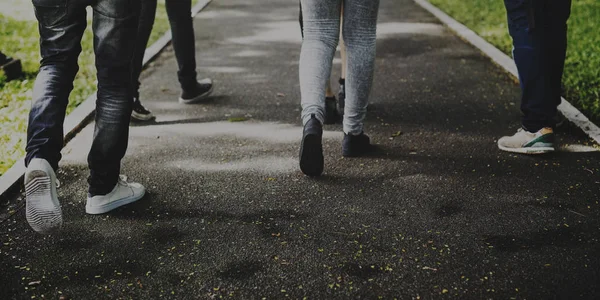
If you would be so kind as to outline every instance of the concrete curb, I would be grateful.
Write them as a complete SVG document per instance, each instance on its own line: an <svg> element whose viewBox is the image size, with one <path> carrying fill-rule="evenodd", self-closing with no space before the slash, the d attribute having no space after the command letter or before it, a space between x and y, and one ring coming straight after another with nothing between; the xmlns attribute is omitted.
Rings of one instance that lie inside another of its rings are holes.
<svg viewBox="0 0 600 300"><path fill-rule="evenodd" d="M481 51L486 55L491 58L491 60L513 76L518 79L518 74L516 66L513 59L479 36L474 32L445 13L441 10L426 0L415 0L413 1L431 13L460 37ZM558 107L559 111L571 122L581 129L592 139L600 145L600 128L592 122L582 113L565 99L561 98L561 103Z"/></svg>
<svg viewBox="0 0 600 300"><path fill-rule="evenodd" d="M91 95L65 118L64 127L65 144L71 140L76 134L88 124L95 110L96 104L96 93ZM25 172L24 157L22 157L6 172L0 178L0 196L12 188L19 185ZM170 42L172 37L169 30L165 34L144 51L143 66L145 66L163 50ZM213 0L200 0L197 4L192 7L191 13L194 17L207 6Z"/></svg>

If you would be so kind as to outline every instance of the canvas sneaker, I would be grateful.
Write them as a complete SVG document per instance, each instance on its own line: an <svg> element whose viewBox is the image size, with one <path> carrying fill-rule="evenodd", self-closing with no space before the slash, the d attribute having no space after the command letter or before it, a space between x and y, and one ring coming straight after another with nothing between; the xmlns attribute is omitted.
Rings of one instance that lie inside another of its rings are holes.
<svg viewBox="0 0 600 300"><path fill-rule="evenodd" d="M183 90L181 95L179 99L179 103L184 104L191 104L196 103L208 97L212 93L213 89L213 83L211 79L206 78L196 83L196 85L191 88L187 90Z"/></svg>
<svg viewBox="0 0 600 300"><path fill-rule="evenodd" d="M376 149L374 145L371 144L370 139L363 131L358 135L345 134L342 143L342 155L345 157L358 157L363 156L372 152Z"/></svg>
<svg viewBox="0 0 600 300"><path fill-rule="evenodd" d="M312 114L310 120L304 125L303 134L299 156L299 162L301 171L305 174L312 177L321 175L324 169L324 160L322 144L322 138L323 130L321 122Z"/></svg>
<svg viewBox="0 0 600 300"><path fill-rule="evenodd" d="M45 159L35 158L30 161L24 177L24 181L26 196L26 219L33 230L39 233L48 234L60 229L63 223L62 212L60 204L57 195L57 182L55 172L48 162Z"/></svg>
<svg viewBox="0 0 600 300"><path fill-rule="evenodd" d="M139 99L140 98L134 98L131 117L135 120L138 121L146 121L150 120L154 118L154 116L150 110L148 110L145 106L144 107Z"/></svg>
<svg viewBox="0 0 600 300"><path fill-rule="evenodd" d="M145 193L145 187L138 183L127 182L127 177L123 175L120 175L117 183L111 192L105 195L98 195L91 197L87 196L86 213L91 214L103 214L122 206L136 201L142 198Z"/></svg>
<svg viewBox="0 0 600 300"><path fill-rule="evenodd" d="M546 127L536 132L529 132L521 128L512 136L505 136L498 140L498 146L500 150L517 153L530 154L540 154L554 151L554 136L553 129L549 127Z"/></svg>

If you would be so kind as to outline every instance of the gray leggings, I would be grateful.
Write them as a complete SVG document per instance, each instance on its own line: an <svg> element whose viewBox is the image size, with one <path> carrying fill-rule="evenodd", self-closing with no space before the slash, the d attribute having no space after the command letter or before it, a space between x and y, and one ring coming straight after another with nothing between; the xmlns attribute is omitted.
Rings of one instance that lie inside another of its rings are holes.
<svg viewBox="0 0 600 300"><path fill-rule="evenodd" d="M366 111L369 96L372 85L375 59L376 30L379 0L301 0L304 25L304 36L300 59L300 79L302 114L303 123L307 123L313 113L323 124L325 112L325 96L326 84L330 77L332 64L339 38L341 6L343 2L343 38L347 48L348 67L346 81L346 101L344 113L343 127L344 133L356 135L363 131L363 121L366 115Z"/></svg>

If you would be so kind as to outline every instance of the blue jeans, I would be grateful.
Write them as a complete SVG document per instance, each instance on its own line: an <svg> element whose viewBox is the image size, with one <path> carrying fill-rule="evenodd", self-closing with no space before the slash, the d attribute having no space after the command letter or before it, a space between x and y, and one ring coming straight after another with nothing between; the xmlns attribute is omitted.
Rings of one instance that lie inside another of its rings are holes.
<svg viewBox="0 0 600 300"><path fill-rule="evenodd" d="M179 69L178 72L178 78L182 89L185 90L193 89L197 82L197 78L195 54L195 38L193 24L193 19L191 15L191 0L167 0L165 4L167 13L171 28L172 38L172 42ZM139 79L142 69L143 58L154 23L157 5L157 0L141 0L141 7L139 20L138 33L133 61L132 74L133 80L132 85L134 97L139 97L139 90L140 84Z"/></svg>
<svg viewBox="0 0 600 300"><path fill-rule="evenodd" d="M126 151L128 141L129 121L132 107L131 84L131 63L136 35L140 0L33 0L36 16L39 22L41 65L34 87L32 106L29 116L25 166L34 158L42 158L47 160L56 171L61 156L60 152L63 146L63 125L69 95L73 88L73 81L78 69L77 59L81 51L81 39L87 25L86 16L86 6L93 6L94 51L96 55L96 63L98 86L95 121L95 130L91 150L88 154L90 195L99 195L106 194L114 188L120 171L120 162Z"/></svg>
<svg viewBox="0 0 600 300"><path fill-rule="evenodd" d="M571 0L503 0L507 11L509 32L513 40L513 55L518 71L522 93L521 100L522 122L523 128L531 132L537 131L544 127L554 127L555 123L554 118L561 100L561 83L567 46L567 21L570 15Z"/></svg>

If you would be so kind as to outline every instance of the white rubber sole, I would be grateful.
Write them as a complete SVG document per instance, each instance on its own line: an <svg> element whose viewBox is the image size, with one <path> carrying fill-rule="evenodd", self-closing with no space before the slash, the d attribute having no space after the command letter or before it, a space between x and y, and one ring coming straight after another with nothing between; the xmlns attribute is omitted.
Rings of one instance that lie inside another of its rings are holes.
<svg viewBox="0 0 600 300"><path fill-rule="evenodd" d="M134 111L133 110L131 116L134 120L139 121L146 121L150 120L154 118L154 115L152 114L140 114Z"/></svg>
<svg viewBox="0 0 600 300"><path fill-rule="evenodd" d="M56 188L56 178L53 170L45 160L35 159L30 162L28 170L25 175L26 207L26 219L33 230L39 233L48 234L58 230L62 227L63 223L62 212L60 204L58 200Z"/></svg>
<svg viewBox="0 0 600 300"><path fill-rule="evenodd" d="M193 104L198 102L206 98L212 94L214 88L214 84L212 84L210 89L206 92L196 97L191 99L187 99L187 100L180 97L179 99L179 103L182 104Z"/></svg>
<svg viewBox="0 0 600 300"><path fill-rule="evenodd" d="M510 148L499 145L498 144L499 149L503 151L515 153L526 154L531 154L531 155L548 153L550 152L554 152L556 148L550 147L536 147L516 148Z"/></svg>
<svg viewBox="0 0 600 300"><path fill-rule="evenodd" d="M137 201L142 198L145 194L145 190L139 195L133 195L125 198L119 199L109 203L100 206L96 206L86 205L86 213L91 214L103 214L111 211L117 208ZM90 202L90 199L87 199L88 203Z"/></svg>

